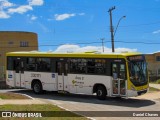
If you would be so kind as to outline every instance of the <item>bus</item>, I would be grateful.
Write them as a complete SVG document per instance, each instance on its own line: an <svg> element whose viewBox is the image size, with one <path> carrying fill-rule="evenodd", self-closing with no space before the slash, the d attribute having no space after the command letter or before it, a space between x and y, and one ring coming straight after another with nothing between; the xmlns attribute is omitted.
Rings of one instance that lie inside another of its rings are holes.
<svg viewBox="0 0 160 120"><path fill-rule="evenodd" d="M44 91L53 91L69 93L78 94L96 95L98 99L103 100L108 96L113 97L122 97L126 98L140 95L144 94L148 91L149 85L147 66L144 55L139 53L113 53L107 54L95 52L73 53L65 53L43 52L30 51L28 52L11 52L6 54L6 82L8 86L15 88L21 88L32 89L36 94L40 94Z"/></svg>

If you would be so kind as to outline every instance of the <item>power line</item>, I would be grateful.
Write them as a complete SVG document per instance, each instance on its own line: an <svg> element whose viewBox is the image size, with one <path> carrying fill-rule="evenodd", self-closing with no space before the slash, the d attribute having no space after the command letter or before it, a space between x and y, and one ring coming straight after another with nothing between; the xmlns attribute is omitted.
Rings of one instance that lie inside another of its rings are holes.
<svg viewBox="0 0 160 120"><path fill-rule="evenodd" d="M160 24L160 21L156 21L156 22L147 23L141 24L130 25L120 26L118 27L129 27L142 26L147 26L151 25Z"/></svg>
<svg viewBox="0 0 160 120"><path fill-rule="evenodd" d="M65 44L43 44L36 46L27 46L30 47L42 47L53 46L57 47L55 46L68 45L74 45L89 44L102 44L102 42L82 42L84 43L79 43ZM159 45L160 43L160 42L147 42L133 41L128 42L130 41L114 41L118 43L134 44L144 44L155 45ZM16 45L12 46L8 47L9 46L6 47L0 46L0 48L16 48L21 46L17 45L17 46ZM107 43L111 41L109 40L104 40L103 43ZM27 48L25 47L20 47L23 48Z"/></svg>

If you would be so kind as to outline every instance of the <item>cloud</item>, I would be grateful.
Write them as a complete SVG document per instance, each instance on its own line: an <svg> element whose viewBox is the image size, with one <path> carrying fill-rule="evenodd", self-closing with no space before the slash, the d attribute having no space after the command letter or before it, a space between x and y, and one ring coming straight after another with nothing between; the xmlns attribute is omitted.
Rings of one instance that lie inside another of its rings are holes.
<svg viewBox="0 0 160 120"><path fill-rule="evenodd" d="M44 0L28 0L30 6L42 6L44 4Z"/></svg>
<svg viewBox="0 0 160 120"><path fill-rule="evenodd" d="M160 30L158 30L151 33L155 34L159 34L160 32Z"/></svg>
<svg viewBox="0 0 160 120"><path fill-rule="evenodd" d="M9 15L3 11L0 11L0 19L5 19L10 18L10 15Z"/></svg>
<svg viewBox="0 0 160 120"><path fill-rule="evenodd" d="M12 3L7 0L0 0L0 7L1 9L6 8L8 8L14 6L16 5Z"/></svg>
<svg viewBox="0 0 160 120"><path fill-rule="evenodd" d="M64 53L71 52L80 52L95 51L102 52L102 47L100 46L90 46L80 47L79 45L75 45L65 44L67 45L62 45L58 47L55 51L56 52L60 52ZM122 52L127 52L125 51L132 52L136 52L137 50L138 49L123 48L117 48L116 47L115 52L119 53ZM111 53L112 51L112 49L110 48L105 47L104 49L104 53Z"/></svg>
<svg viewBox="0 0 160 120"><path fill-rule="evenodd" d="M32 15L31 18L31 20L36 20L38 18L36 16Z"/></svg>
<svg viewBox="0 0 160 120"><path fill-rule="evenodd" d="M17 5L13 3L9 2L9 0L0 0L0 19L3 18L10 18L12 14L16 13L21 14L23 14L29 11L33 10L33 6L42 6L44 4L44 0L27 0L28 3L24 5ZM36 20L37 18L36 16L32 16L31 19L32 20Z"/></svg>
<svg viewBox="0 0 160 120"><path fill-rule="evenodd" d="M13 13L17 13L22 14L27 12L28 11L33 10L32 6L26 5L22 5L24 6L20 6L17 8L12 8L8 9L8 13L13 14Z"/></svg>
<svg viewBox="0 0 160 120"><path fill-rule="evenodd" d="M66 14L55 14L55 20L59 21L63 20L68 19L71 17L77 16L74 14L70 14L64 13Z"/></svg>
<svg viewBox="0 0 160 120"><path fill-rule="evenodd" d="M54 20L55 20L60 21L71 18L71 17L78 16L78 15L81 16L85 15L85 13L80 13L74 14L76 13L67 14L69 13L66 13L62 14L56 14L54 15ZM53 20L53 19L48 19L48 21L49 21Z"/></svg>

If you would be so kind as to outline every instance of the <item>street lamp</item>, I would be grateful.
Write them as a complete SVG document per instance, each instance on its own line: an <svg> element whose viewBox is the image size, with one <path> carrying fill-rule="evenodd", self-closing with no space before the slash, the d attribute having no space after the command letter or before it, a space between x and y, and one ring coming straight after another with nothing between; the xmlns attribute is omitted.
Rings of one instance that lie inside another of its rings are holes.
<svg viewBox="0 0 160 120"><path fill-rule="evenodd" d="M116 51L114 49L114 37L118 27L121 20L127 16L122 16L119 20L117 25L115 31L114 31L112 23L112 12L115 8L115 6L114 6L108 10L110 17L110 28L111 36L112 48L112 52Z"/></svg>
<svg viewBox="0 0 160 120"><path fill-rule="evenodd" d="M121 20L124 18L126 18L126 16L122 16L119 20L115 30L114 33L114 37L116 33L116 32Z"/></svg>

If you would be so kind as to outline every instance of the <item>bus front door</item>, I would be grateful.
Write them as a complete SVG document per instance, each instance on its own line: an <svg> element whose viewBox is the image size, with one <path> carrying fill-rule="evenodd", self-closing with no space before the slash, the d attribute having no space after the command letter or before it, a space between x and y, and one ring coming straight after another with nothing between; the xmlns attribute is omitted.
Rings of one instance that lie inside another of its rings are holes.
<svg viewBox="0 0 160 120"><path fill-rule="evenodd" d="M126 96L126 88L127 82L125 81L127 81L126 77L127 79L126 74L126 70L125 63L113 63L112 66L112 79L113 77L112 82L112 95L115 96Z"/></svg>
<svg viewBox="0 0 160 120"><path fill-rule="evenodd" d="M57 65L58 79L58 91L68 91L67 80L68 82L67 78L68 79L67 75L68 71L67 73L68 69L68 64L67 63L63 61L59 61L58 63L57 61Z"/></svg>
<svg viewBox="0 0 160 120"><path fill-rule="evenodd" d="M24 74L24 62L19 58L16 59L14 65L15 63L15 78L14 76L15 80L15 87L21 87L19 88L24 87L25 87Z"/></svg>

